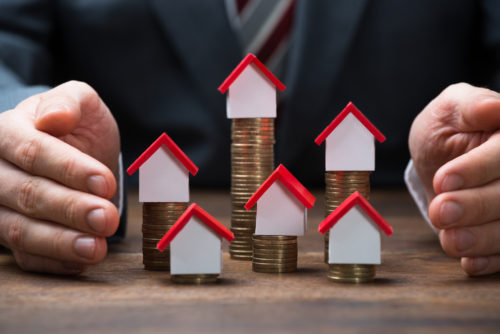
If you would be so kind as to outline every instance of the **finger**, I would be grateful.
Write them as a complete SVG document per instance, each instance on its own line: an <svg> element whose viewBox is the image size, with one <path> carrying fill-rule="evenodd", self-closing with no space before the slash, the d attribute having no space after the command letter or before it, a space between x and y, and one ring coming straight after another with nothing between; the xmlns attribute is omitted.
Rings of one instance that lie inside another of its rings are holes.
<svg viewBox="0 0 500 334"><path fill-rule="evenodd" d="M500 131L493 135L484 143L466 153L459 156L440 167L436 173L433 180L434 189L437 194L456 190L477 187L488 183L496 179L500 178Z"/></svg>
<svg viewBox="0 0 500 334"><path fill-rule="evenodd" d="M59 261L44 257L30 254L24 252L18 251L14 251L13 254L17 264L23 270L29 272L33 272L48 273L66 275L76 275L81 273L86 270L87 266L83 264Z"/></svg>
<svg viewBox="0 0 500 334"><path fill-rule="evenodd" d="M436 196L431 202L429 206L429 217L433 225L439 229L446 229L454 227L474 226L497 220L500 220L500 205L498 205L498 199L500 195L500 179L483 186L479 187L443 193Z"/></svg>
<svg viewBox="0 0 500 334"><path fill-rule="evenodd" d="M496 221L478 226L456 228L441 230L440 229L439 236L442 248L447 254L453 257L476 257L489 256L495 254L500 254L500 221Z"/></svg>
<svg viewBox="0 0 500 334"><path fill-rule="evenodd" d="M83 153L74 147L52 136L38 131L28 126L27 122L13 119L17 116L11 114L9 121L0 122L0 157L16 165L28 173L46 177L72 188L86 192L90 192L102 197L111 198L116 190L116 182L112 172L103 164L97 160Z"/></svg>
<svg viewBox="0 0 500 334"><path fill-rule="evenodd" d="M461 259L461 265L464 270L468 275L473 276L477 276L491 274L495 273L500 272L500 255L492 255L494 256L482 257L475 258L473 257L465 257Z"/></svg>
<svg viewBox="0 0 500 334"><path fill-rule="evenodd" d="M483 88L475 87L465 83L460 83L448 86L435 100L431 102L430 107L436 110L437 114L446 118L446 122L455 127L459 132L482 131L488 131L496 129L500 126L500 94L494 91Z"/></svg>
<svg viewBox="0 0 500 334"><path fill-rule="evenodd" d="M0 243L1 243L12 250L16 250L60 261L88 264L94 264L102 261L106 254L107 248L105 238L95 236L72 230L63 226L39 220L29 218L4 207L0 207Z"/></svg>
<svg viewBox="0 0 500 334"><path fill-rule="evenodd" d="M119 214L117 208L107 200L99 197L65 187L48 179L29 175L11 164L0 159L0 184L2 184L2 192L0 192L0 205L6 206L27 216L59 223L80 231L87 232L103 236L111 236L117 229L119 222Z"/></svg>

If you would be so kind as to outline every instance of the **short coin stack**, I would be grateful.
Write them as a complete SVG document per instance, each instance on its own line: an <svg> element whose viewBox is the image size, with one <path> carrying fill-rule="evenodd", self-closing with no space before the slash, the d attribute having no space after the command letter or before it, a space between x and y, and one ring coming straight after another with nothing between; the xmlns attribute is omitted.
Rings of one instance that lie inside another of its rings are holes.
<svg viewBox="0 0 500 334"><path fill-rule="evenodd" d="M329 264L329 270L327 275L328 279L336 282L345 283L365 283L369 282L373 280L375 276L375 265L357 264Z"/></svg>
<svg viewBox="0 0 500 334"><path fill-rule="evenodd" d="M326 190L325 191L325 218L332 212L348 197L357 190L369 201L370 189L370 171L327 171L325 175ZM329 231L325 235L325 242L324 255L325 263L328 263L329 235Z"/></svg>
<svg viewBox="0 0 500 334"><path fill-rule="evenodd" d="M188 204L187 202L143 202L143 223L142 227L143 239L143 263L146 270L170 271L170 253L169 248L161 253L156 247L158 242L173 225L186 209Z"/></svg>
<svg viewBox="0 0 500 334"><path fill-rule="evenodd" d="M256 208L247 211L244 206L248 200L272 172L274 164L274 118L234 118L232 123L231 166L232 177L231 182L231 199L232 203L231 230L236 238L230 243L230 254L233 259L252 260L252 236L255 230Z"/></svg>
<svg viewBox="0 0 500 334"><path fill-rule="evenodd" d="M297 242L297 236L291 236L253 235L253 251L252 268L254 272L271 273L280 273L295 272L297 269L297 257L298 253Z"/></svg>
<svg viewBox="0 0 500 334"><path fill-rule="evenodd" d="M178 284L205 284L216 283L217 280L219 276L219 274L184 274L182 275L171 275L171 281Z"/></svg>

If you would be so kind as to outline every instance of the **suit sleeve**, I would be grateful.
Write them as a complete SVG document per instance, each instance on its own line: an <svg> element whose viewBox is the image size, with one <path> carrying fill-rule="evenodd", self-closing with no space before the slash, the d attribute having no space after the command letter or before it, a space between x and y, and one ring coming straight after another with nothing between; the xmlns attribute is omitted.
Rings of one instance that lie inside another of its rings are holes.
<svg viewBox="0 0 500 334"><path fill-rule="evenodd" d="M53 1L47 0L1 0L0 5L0 112L10 109L29 96L48 90L51 79L52 66L51 55L49 51L49 46L53 29Z"/></svg>
<svg viewBox="0 0 500 334"><path fill-rule="evenodd" d="M483 18L481 26L482 38L482 42L485 48L489 65L485 70L489 79L488 87L500 93L500 1L496 0L485 0L481 2L482 8L482 16Z"/></svg>

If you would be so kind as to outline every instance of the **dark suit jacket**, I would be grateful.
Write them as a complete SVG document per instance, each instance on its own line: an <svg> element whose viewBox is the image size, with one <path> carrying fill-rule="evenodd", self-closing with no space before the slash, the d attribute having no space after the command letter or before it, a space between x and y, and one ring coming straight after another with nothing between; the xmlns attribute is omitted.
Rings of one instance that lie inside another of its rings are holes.
<svg viewBox="0 0 500 334"><path fill-rule="evenodd" d="M242 58L242 48L228 22L223 0L66 0L0 0L0 110L11 108L24 97L70 79L86 81L96 89L111 109L120 124L126 166L165 130L200 168L199 176L192 178L192 183L200 185L228 184L230 178L229 147L230 121L225 118L225 99L216 88ZM284 105L278 116L276 162L282 162L307 186L322 184L324 165L324 147L318 147L312 142L317 135L351 99L389 139L383 144L377 144L377 170L372 179L375 183L398 184L402 182L402 172L408 158L407 136L413 117L448 84L463 81L500 90L500 1L444 0L403 1L399 0L337 0L311 1L299 0L295 18L291 52L283 81L287 86Z"/></svg>

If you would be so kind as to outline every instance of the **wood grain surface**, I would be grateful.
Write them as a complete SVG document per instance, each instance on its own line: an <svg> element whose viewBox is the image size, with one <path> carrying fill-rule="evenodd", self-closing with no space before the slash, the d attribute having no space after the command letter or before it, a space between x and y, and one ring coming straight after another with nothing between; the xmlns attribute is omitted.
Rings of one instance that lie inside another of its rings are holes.
<svg viewBox="0 0 500 334"><path fill-rule="evenodd" d="M143 271L140 239L141 209L135 192L129 195L129 226L127 238L122 242L110 246L110 253L104 262L78 277L66 277L25 273L19 270L8 253L0 254L0 333L223 333L329 333L334 332L369 333L467 333L500 332L500 275L477 278L469 278L461 271L458 260L447 257L441 250L435 234L420 217L409 196L403 190L373 191L371 202L394 228L395 234L389 238L382 236L383 264L378 267L375 283L361 285L334 284L326 279L326 266L323 262L323 238L315 231L323 216L323 200L319 197L317 204L309 214L309 231L303 238L299 238L299 271L292 274L262 274L251 272L251 263L230 260L225 242L224 269L219 283L206 286L173 285L167 273ZM225 224L229 225L230 206L228 193L223 191L196 191L191 198Z"/></svg>

